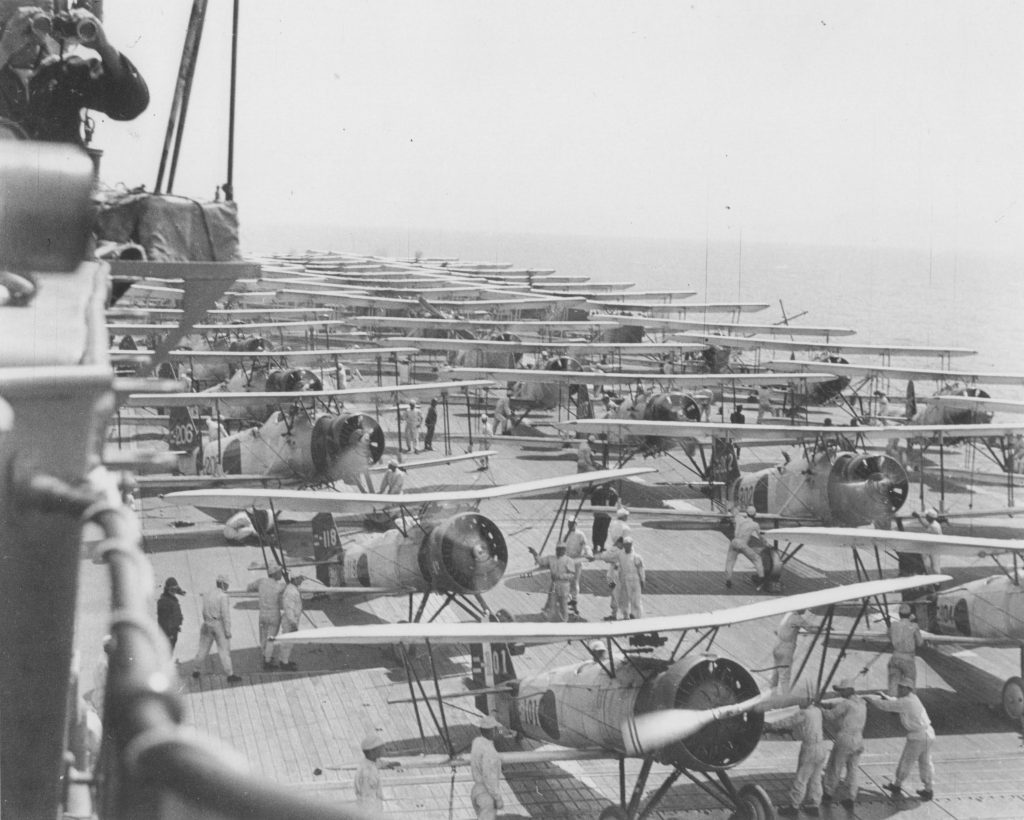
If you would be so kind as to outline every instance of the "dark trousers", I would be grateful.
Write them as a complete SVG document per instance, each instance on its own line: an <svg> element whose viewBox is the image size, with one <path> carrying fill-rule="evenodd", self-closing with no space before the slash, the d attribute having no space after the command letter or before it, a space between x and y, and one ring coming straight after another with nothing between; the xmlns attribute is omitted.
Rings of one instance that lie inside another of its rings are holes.
<svg viewBox="0 0 1024 820"><path fill-rule="evenodd" d="M432 448L432 442L434 434L435 425L427 425L425 434L424 439L424 448Z"/></svg>

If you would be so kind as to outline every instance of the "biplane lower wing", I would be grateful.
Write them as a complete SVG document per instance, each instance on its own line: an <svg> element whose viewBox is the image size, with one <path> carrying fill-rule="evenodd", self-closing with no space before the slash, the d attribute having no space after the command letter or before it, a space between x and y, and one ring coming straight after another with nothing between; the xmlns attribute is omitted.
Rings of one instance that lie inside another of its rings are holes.
<svg viewBox="0 0 1024 820"><path fill-rule="evenodd" d="M971 424L907 425L885 427L822 425L740 424L676 421L647 421L628 419L579 419L554 424L563 431L591 434L650 436L662 438L701 438L721 437L740 443L760 443L767 439L772 441L783 439L793 442L831 437L844 437L849 439L886 440L893 438L925 438L947 436L951 438L990 438L1024 433L1024 423L1010 424Z"/></svg>
<svg viewBox="0 0 1024 820"><path fill-rule="evenodd" d="M641 467L593 471L588 473L579 473L510 485L481 487L468 490L392 495L296 490L217 490L171 493L164 497L170 501L215 509L239 509L274 505L281 509L297 512L372 512L386 508L411 507L435 503L476 502L492 499L532 495L586 484L600 484L654 472L653 468Z"/></svg>
<svg viewBox="0 0 1024 820"><path fill-rule="evenodd" d="M428 382L414 384L314 391L180 393L174 394L132 394L124 404L128 406L144 406L189 407L206 404L213 401L252 402L271 402L280 403L318 399L349 399L370 397L401 396L424 394L434 395L473 388L494 386L489 380L471 380L473 381Z"/></svg>
<svg viewBox="0 0 1024 820"><path fill-rule="evenodd" d="M608 622L482 622L377 624L365 626L345 626L299 631L278 637L282 643L355 644L433 643L437 644L508 643L538 644L572 640L583 641L627 638L640 633L677 632L724 627L784 614L796 610L823 607L859 599L886 596L925 585L938 584L950 580L949 575L925 575L863 582L793 595L724 609L695 613Z"/></svg>
<svg viewBox="0 0 1024 820"><path fill-rule="evenodd" d="M829 548L864 549L877 548L899 553L909 552L930 555L984 556L1013 553L1024 554L1024 541L976 537L968 537L864 528L843 528L808 527L789 529L777 529L772 532L773 537L797 541L807 545Z"/></svg>

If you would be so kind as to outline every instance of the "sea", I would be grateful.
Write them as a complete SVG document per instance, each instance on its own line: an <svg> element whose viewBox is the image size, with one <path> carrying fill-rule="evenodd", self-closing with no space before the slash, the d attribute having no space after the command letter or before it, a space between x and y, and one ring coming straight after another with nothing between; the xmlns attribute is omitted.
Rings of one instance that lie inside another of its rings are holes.
<svg viewBox="0 0 1024 820"><path fill-rule="evenodd" d="M790 319L796 324L855 329L847 341L871 344L959 347L977 351L975 356L953 359L951 369L980 373L1024 373L1024 281L1021 256L980 251L942 251L887 247L843 247L822 245L501 233L345 227L326 225L260 226L251 233L258 244L249 243L243 228L243 249L256 253L295 253L312 249L405 258L417 256L455 258L465 262L505 262L517 267L552 268L562 275L582 275L599 282L631 282L640 290L672 289L697 291L690 301L766 303L769 307L761 312L742 314L741 322L764 324ZM891 364L918 367L939 367L939 359L894 357ZM991 395L1006 399L1024 399L1024 374L1021 387L990 388ZM880 364L879 357L848 356L855 363ZM710 321L725 321L724 314L713 314Z"/></svg>

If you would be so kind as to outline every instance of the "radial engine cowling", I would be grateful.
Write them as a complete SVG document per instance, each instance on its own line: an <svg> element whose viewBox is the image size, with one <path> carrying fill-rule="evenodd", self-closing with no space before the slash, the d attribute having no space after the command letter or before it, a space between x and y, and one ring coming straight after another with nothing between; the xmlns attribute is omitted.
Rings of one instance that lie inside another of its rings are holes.
<svg viewBox="0 0 1024 820"><path fill-rule="evenodd" d="M318 475L346 483L358 483L370 464L376 463L381 459L385 446L384 432L374 418L366 414L323 415L316 420L313 426L311 444L311 455L314 467Z"/></svg>
<svg viewBox="0 0 1024 820"><path fill-rule="evenodd" d="M836 459L832 466L828 481L829 507L831 511L833 524L858 526L876 521L888 521L902 506L908 496L909 484L905 470L897 460L885 455L867 455L842 452Z"/></svg>
<svg viewBox="0 0 1024 820"><path fill-rule="evenodd" d="M690 656L675 663L642 688L636 702L636 714L667 709L707 710L717 707L739 703L755 697L760 693L757 683L745 668L731 659ZM749 711L734 717L714 721L686 739L671 744L655 751L657 762L700 771L717 771L727 769L743 761L754 751L761 737L764 721L763 712Z"/></svg>
<svg viewBox="0 0 1024 820"><path fill-rule="evenodd" d="M463 512L442 521L430 530L424 538L419 553L420 569L433 590L466 594L481 593L493 588L502 577L508 562L507 544L496 524L478 512Z"/></svg>
<svg viewBox="0 0 1024 820"><path fill-rule="evenodd" d="M657 393L650 396L643 408L643 419L647 421L700 421L702 417L702 408L696 399L688 394L677 392ZM683 448L687 454L692 455L696 450L696 440L690 438L676 439L651 436L645 438L645 443L651 450L662 451L678 446Z"/></svg>

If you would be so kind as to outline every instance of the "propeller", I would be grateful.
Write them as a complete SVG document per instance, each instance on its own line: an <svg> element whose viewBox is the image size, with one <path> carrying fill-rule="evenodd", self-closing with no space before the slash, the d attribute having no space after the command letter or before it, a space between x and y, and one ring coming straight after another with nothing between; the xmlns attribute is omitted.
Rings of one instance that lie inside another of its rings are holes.
<svg viewBox="0 0 1024 820"><path fill-rule="evenodd" d="M630 717L623 721L621 728L625 751L632 756L644 756L665 746L687 739L714 722L739 716L763 706L777 696L771 690L748 700L703 710L685 709L669 709L652 711Z"/></svg>
<svg viewBox="0 0 1024 820"><path fill-rule="evenodd" d="M884 496L888 503L894 511L900 509L907 497L909 489L909 481L905 469L895 459L885 455L859 456L850 462L845 472L850 480L870 482L879 494Z"/></svg>

